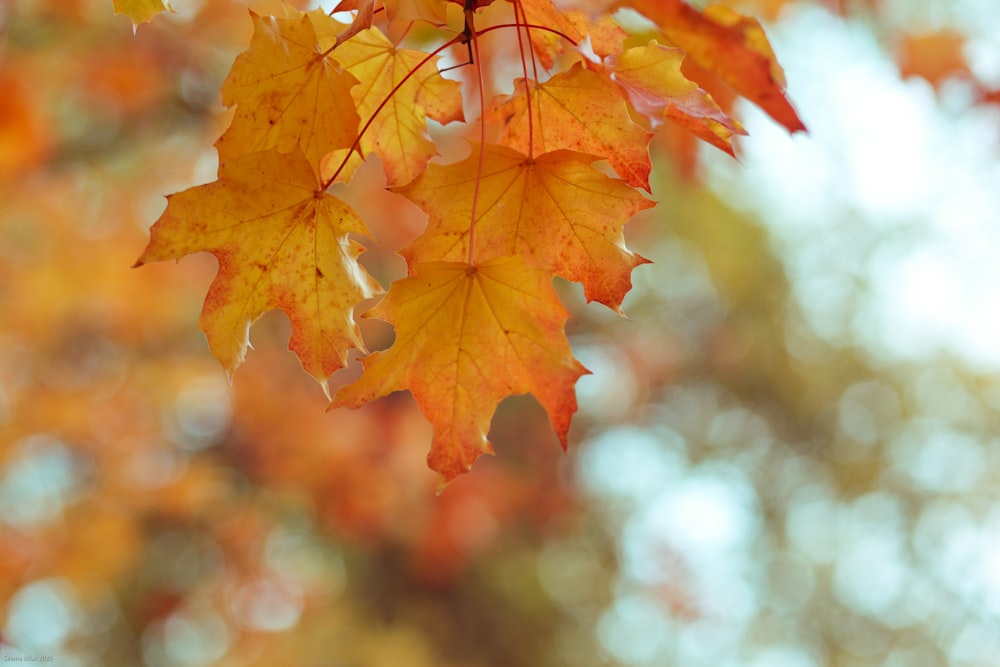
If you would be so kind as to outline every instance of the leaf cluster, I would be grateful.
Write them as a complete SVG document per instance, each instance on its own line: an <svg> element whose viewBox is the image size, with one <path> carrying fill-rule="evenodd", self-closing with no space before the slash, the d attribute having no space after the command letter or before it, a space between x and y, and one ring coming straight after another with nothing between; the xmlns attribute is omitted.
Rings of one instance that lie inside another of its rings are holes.
<svg viewBox="0 0 1000 667"><path fill-rule="evenodd" d="M574 382L588 371L574 359L563 329L567 315L550 282L556 276L581 283L586 296L618 312L631 284L631 270L647 261L626 248L622 228L637 212L651 207L649 141L658 127L669 123L730 154L742 127L681 69L687 58L766 111L791 131L805 129L785 97L782 71L758 22L720 5L700 11L679 0L615 0L564 11L549 0L344 0L337 9L355 12L352 24L342 24L321 10L252 17L254 32L247 50L237 58L222 88L222 101L235 109L231 124L216 143L220 163L217 180L171 196L137 265L208 251L218 259L219 271L208 292L200 321L212 351L230 375L245 358L251 324L266 311L280 308L292 322L290 345L307 372L323 384L346 363L350 349L366 350L355 315L360 304L385 290L358 261L370 232L357 212L327 190L335 183L347 184L363 161L379 157L388 187L420 207L428 216L427 229L402 251L409 275L393 283L371 315L393 323L397 337L390 349L365 356L362 378L336 392L330 405L356 407L395 391L409 390L435 429L429 462L445 482L466 471L480 454L492 451L486 435L497 404L508 395L532 392L544 407L564 447L576 405ZM521 76L510 83L513 93L485 100L481 40L490 32L513 46ZM428 131L428 119L444 125L469 122L480 130L468 158L447 164L431 163L438 150ZM464 108L472 107L459 82L443 76L446 54L466 53L478 76L480 117L466 122ZM610 13L624 8L643 15L654 27L632 36ZM437 30L437 46L428 50L409 48L412 33L426 34L428 26Z"/></svg>

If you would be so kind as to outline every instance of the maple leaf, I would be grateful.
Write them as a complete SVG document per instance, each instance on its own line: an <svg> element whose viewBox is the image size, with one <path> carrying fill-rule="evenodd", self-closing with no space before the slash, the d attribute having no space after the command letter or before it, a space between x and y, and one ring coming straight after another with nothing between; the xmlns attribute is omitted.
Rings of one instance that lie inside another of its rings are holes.
<svg viewBox="0 0 1000 667"><path fill-rule="evenodd" d="M571 420L577 408L574 386L577 379L588 372L573 356L563 330L567 315L550 282L550 275L520 257L507 255L471 266L463 262L435 262L417 265L412 276L393 283L386 297L369 315L390 321L396 328L396 341L388 350L365 357L362 378L338 391L331 405L355 407L395 391L409 390L435 430L427 462L446 482L467 471L480 454L493 452L486 435L498 403L509 395L531 392L545 409L564 449Z"/></svg>
<svg viewBox="0 0 1000 667"><path fill-rule="evenodd" d="M501 143L527 154L565 149L596 155L607 160L618 175L631 185L649 190L649 175L651 168L648 145L651 134L631 122L623 92L619 87L601 75L583 68L580 63L575 63L570 70L557 74L542 84L532 84L530 105L533 122L529 122L526 88L523 79L518 79L514 94L494 100L488 113L488 119L502 126Z"/></svg>
<svg viewBox="0 0 1000 667"><path fill-rule="evenodd" d="M358 12L351 24L345 29L338 33L334 45L338 45L362 31L371 28L373 21L375 8L375 4L374 0L343 0L334 8L333 12L356 11Z"/></svg>
<svg viewBox="0 0 1000 667"><path fill-rule="evenodd" d="M483 119L500 125L498 144L476 145L468 158L451 165L430 165L438 149L428 133L428 119L444 123L464 120L460 83L441 77L439 52L478 38L472 14L495 0L341 0L336 9L358 12L349 26L318 10L300 13L288 7L286 19L252 15L254 30L249 48L238 57L223 87L223 101L236 109L232 123L219 140L219 180L172 196L137 264L206 251L218 257L219 271L206 297L200 325L229 374L244 360L251 323L269 308L283 309L293 324L289 346L319 382L344 365L348 349L363 346L353 309L381 290L356 261L363 249L349 234L367 232L351 208L324 191L333 179L348 180L355 166L370 153L380 157L388 186L428 212L427 231L402 252L411 271L371 313L396 325L396 344L363 360L365 372L358 381L341 390L331 405L359 405L396 390L410 390L436 430L428 462L446 481L463 472L490 446L486 434L498 402L512 393L533 392L548 413L563 446L576 405L573 386L585 370L573 357L563 330L567 316L550 283L555 274L582 283L586 296L618 311L631 285L631 271L646 260L626 249L622 228L634 214L653 205L638 189L650 190L649 126L669 120L732 154L731 135L742 131L680 67L697 63L794 130L802 126L784 95L784 78L759 24L721 6L697 11L681 0L593 0L637 9L659 25L675 48L657 45L624 49L625 31L610 17L561 12L551 0L512 0L515 24L531 38L531 54L517 53L526 78L514 82L515 93L483 105ZM430 53L401 47L414 21L446 27L442 45ZM552 70L567 45L587 39L586 57L548 78L538 76L536 64ZM373 21L377 14L399 40L392 42ZM460 11L465 13L465 30L453 34ZM493 23L481 32L514 27L509 23ZM621 178L609 176L599 161L604 159Z"/></svg>
<svg viewBox="0 0 1000 667"><path fill-rule="evenodd" d="M332 13L358 11L363 14L369 13L369 10L374 13L375 0L342 0L333 8Z"/></svg>
<svg viewBox="0 0 1000 667"><path fill-rule="evenodd" d="M637 212L655 205L628 185L593 168L594 156L563 150L550 152L533 159L504 146L486 145L481 178L475 232L475 258L480 261L507 255L519 255L530 259L546 271L583 284L587 301L596 300L618 311L625 294L631 289L631 270L647 260L626 250L622 233L623 225ZM393 190L407 197L430 215L427 231L401 252L410 266L436 259L459 260L468 255L472 194L476 182L479 147L475 146L472 154L463 161L444 166L432 164L416 181Z"/></svg>
<svg viewBox="0 0 1000 667"><path fill-rule="evenodd" d="M236 105L236 112L230 126L216 143L221 162L245 154L275 148L284 154L300 148L313 165L318 165L323 156L338 149L350 148L357 137L359 118L349 93L358 81L320 47L314 27L315 20L343 27L321 11L294 19L261 17L251 12L254 30L249 49L238 56L222 88L222 101L227 106Z"/></svg>
<svg viewBox="0 0 1000 667"><path fill-rule="evenodd" d="M606 58L605 63L613 72L615 81L626 90L634 108L640 113L655 121L666 118L687 129L700 138L735 157L730 138L736 134L747 134L742 126L723 112L707 93L685 77L681 70L684 53L678 49L662 46L653 40L647 46L630 48L617 55Z"/></svg>
<svg viewBox="0 0 1000 667"><path fill-rule="evenodd" d="M125 15L129 17L133 24L133 30L135 31L139 24L151 21L156 15L164 11L174 12L168 0L113 0L114 13L117 15Z"/></svg>
<svg viewBox="0 0 1000 667"><path fill-rule="evenodd" d="M578 10L565 12L566 17L580 35L587 35L590 39L591 48L596 55L602 58L622 51L622 43L628 37L628 33L622 29L612 16L606 14L593 19L587 13Z"/></svg>
<svg viewBox="0 0 1000 667"><path fill-rule="evenodd" d="M755 104L790 131L804 131L805 127L785 96L785 78L763 29L756 19L744 16L723 5L711 5L702 12L690 6L682 0L619 0L616 6L627 6L635 9L656 23L671 42L683 50L700 65L718 76L735 91Z"/></svg>
<svg viewBox="0 0 1000 667"><path fill-rule="evenodd" d="M564 50L567 36L575 43L579 43L583 39L571 20L552 4L551 0L518 0L517 5L522 13L524 22L530 25L544 26L559 31L561 35L549 31L537 30L528 30L534 51L543 67L548 70L552 69L556 57Z"/></svg>
<svg viewBox="0 0 1000 667"><path fill-rule="evenodd" d="M365 125L372 118L371 124L361 137L360 146L365 153L373 152L382 159L388 185L396 185L410 181L420 173L438 150L427 134L427 117L444 124L464 119L460 83L442 78L437 68L438 57L430 57L420 69L416 69L429 55L423 52L396 48L377 28L362 31L336 48L335 55L344 68L363 83L351 89L351 97ZM320 34L321 42L332 42L333 33Z"/></svg>
<svg viewBox="0 0 1000 667"><path fill-rule="evenodd" d="M422 20L437 26L443 26L447 24L447 17L446 4L441 0L384 0L384 6L390 21L403 21Z"/></svg>
<svg viewBox="0 0 1000 667"><path fill-rule="evenodd" d="M368 234L364 224L346 204L323 192L318 177L301 152L283 154L273 151L244 155L223 164L216 182L191 188L169 197L166 211L152 227L149 244L134 266L180 257L200 251L210 252L219 260L219 271L207 294L200 321L212 351L231 376L246 354L250 324L266 311L277 308L287 313L293 331L288 347L296 353L306 371L322 383L344 364L348 348L364 348L353 314L354 305L382 292L356 261L363 248L348 238L349 233Z"/></svg>

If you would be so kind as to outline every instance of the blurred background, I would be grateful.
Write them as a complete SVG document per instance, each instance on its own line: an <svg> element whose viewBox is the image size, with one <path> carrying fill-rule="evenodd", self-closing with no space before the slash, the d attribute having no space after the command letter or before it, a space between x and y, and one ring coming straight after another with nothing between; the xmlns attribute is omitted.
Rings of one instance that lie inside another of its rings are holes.
<svg viewBox="0 0 1000 667"><path fill-rule="evenodd" d="M169 194L215 178L214 141L228 122L217 93L233 58L250 39L248 11L281 12L276 1L172 0L176 10L134 30L105 0L0 0L0 631L3 657L52 656L56 665L412 667L574 666L916 667L997 665L1000 648L1000 261L1000 8L995 0L733 0L727 4L764 19L809 135L792 136L697 72L690 73L749 128L736 162L665 127L654 140L654 196L662 203L628 225L629 246L655 263L637 268L624 319L584 300L575 286L559 285L573 313L568 329L577 356L594 374L582 379L570 452L562 454L540 407L528 396L505 400L492 427L497 452L435 497L435 477L425 466L430 430L407 394L397 394L360 410L326 412L323 394L288 351L285 317L268 314L253 329L254 350L230 387L197 328L198 311L216 265L208 255L131 270ZM380 239L363 260L383 283L401 275L402 261L391 253L421 229L420 215L386 193L354 201ZM367 322L366 337L388 344L388 326Z"/></svg>

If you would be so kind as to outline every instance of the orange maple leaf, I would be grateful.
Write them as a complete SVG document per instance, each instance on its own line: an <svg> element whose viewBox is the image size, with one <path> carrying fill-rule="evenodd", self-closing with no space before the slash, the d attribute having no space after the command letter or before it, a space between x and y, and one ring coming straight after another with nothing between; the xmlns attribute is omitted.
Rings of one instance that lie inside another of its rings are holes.
<svg viewBox="0 0 1000 667"><path fill-rule="evenodd" d="M338 391L331 405L356 407L397 390L409 390L435 430L428 462L445 483L468 470L479 455L493 452L487 436L493 414L503 397L531 392L545 409L564 449L571 420L577 408L574 386L578 377L589 372L574 359L563 330L567 315L551 284L549 275L518 256L499 257L473 266L463 262L435 262L416 266L413 276L394 282L384 300L369 315L390 321L396 328L396 341L387 351L377 352L362 360L365 368L360 379Z"/></svg>
<svg viewBox="0 0 1000 667"><path fill-rule="evenodd" d="M746 133L742 126L723 112L709 95L680 71L685 54L678 49L662 46L653 40L647 46L630 48L617 55L609 57L604 61L614 74L614 80L626 90L634 108L640 113L655 121L666 118L687 129L700 138L731 155L736 156L730 139L733 135Z"/></svg>
<svg viewBox="0 0 1000 667"><path fill-rule="evenodd" d="M564 37L569 37L574 43L579 43L583 38L571 20L552 4L551 0L518 0L518 5L523 15L523 21L530 25L543 26L559 31L562 35L556 34L547 30L529 30L530 39L535 53L545 69L551 70L555 62L555 58L563 51L568 43Z"/></svg>
<svg viewBox="0 0 1000 667"><path fill-rule="evenodd" d="M578 10L565 12L566 17L580 35L589 36L591 48L596 55L602 58L622 51L622 44L629 34L609 15L605 13L593 19L588 13Z"/></svg>
<svg viewBox="0 0 1000 667"><path fill-rule="evenodd" d="M218 180L168 197L167 209L152 228L149 244L135 265L178 258L199 251L211 252L219 260L219 271L207 294L199 325L206 334L211 349L230 376L245 358L251 323L266 311L277 308L285 312L293 325L289 348L297 354L305 370L322 383L344 364L349 347L365 349L352 311L359 302L382 292L356 261L363 247L348 238L349 233L368 234L364 224L346 204L323 192L318 177L301 152L283 154L273 151L244 155L222 164Z"/></svg>
<svg viewBox="0 0 1000 667"><path fill-rule="evenodd" d="M336 150L349 148L357 138L359 119L349 92L359 82L320 47L313 22L329 22L338 29L344 27L319 10L309 15L294 19L261 17L251 12L254 30L249 49L238 56L222 88L222 102L228 106L237 105L232 124L216 143L221 162L245 154L275 148L284 154L300 148L313 165L318 166L323 156Z"/></svg>
<svg viewBox="0 0 1000 667"><path fill-rule="evenodd" d="M594 156L563 150L547 153L531 159L516 150L496 145L486 145L480 185L475 236L475 259L481 261L507 255L519 255L530 259L546 271L583 284L588 301L596 300L618 311L624 297L631 288L631 270L648 261L626 250L622 232L623 226L634 214L655 204L633 188L593 168ZM456 261L467 257L473 188L477 179L479 148L475 146L472 154L463 161L445 166L432 164L414 182L393 190L407 197L430 215L427 231L401 252L410 266L438 259Z"/></svg>
<svg viewBox="0 0 1000 667"><path fill-rule="evenodd" d="M651 168L648 145L651 134L631 122L623 91L610 80L575 63L571 69L556 75L544 83L531 85L531 107L533 122L529 122L527 96L523 79L518 79L514 94L494 100L487 118L503 127L500 142L528 155L565 149L591 154L607 160L618 175L631 185L649 190L649 175Z"/></svg>
<svg viewBox="0 0 1000 667"><path fill-rule="evenodd" d="M384 0L384 6L390 21L403 21L422 20L437 26L443 26L447 24L447 7L444 0Z"/></svg>
<svg viewBox="0 0 1000 667"><path fill-rule="evenodd" d="M168 0L113 0L113 6L115 14L127 15L132 21L134 31L139 24L150 21L158 14L164 11L174 12Z"/></svg>
<svg viewBox="0 0 1000 667"><path fill-rule="evenodd" d="M375 0L343 0L333 9L333 13L351 11L356 11L358 12L351 24L341 31L336 38L335 45L338 45L362 31L371 28L373 24L375 5Z"/></svg>
<svg viewBox="0 0 1000 667"><path fill-rule="evenodd" d="M671 42L683 50L700 65L718 76L735 91L758 106L791 132L804 131L805 127L785 96L785 77L763 29L756 19L744 16L723 5L715 4L700 12L681 0L619 0L616 5L632 7L656 23Z"/></svg>
<svg viewBox="0 0 1000 667"><path fill-rule="evenodd" d="M389 186L409 182L422 171L431 157L439 153L427 134L427 117L444 124L464 119L460 83L442 78L437 67L438 57L432 57L418 70L410 75L429 55L420 51L396 48L377 28L362 31L337 47L334 52L337 60L363 84L351 88L351 97L364 124L375 116L359 142L364 153L374 152L382 159ZM320 33L321 43L334 45L335 32Z"/></svg>

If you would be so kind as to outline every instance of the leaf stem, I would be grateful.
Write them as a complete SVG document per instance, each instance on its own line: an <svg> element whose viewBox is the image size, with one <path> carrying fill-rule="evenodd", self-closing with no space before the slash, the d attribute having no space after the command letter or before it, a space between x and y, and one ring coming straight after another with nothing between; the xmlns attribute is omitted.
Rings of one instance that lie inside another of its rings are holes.
<svg viewBox="0 0 1000 667"><path fill-rule="evenodd" d="M389 92L384 100L377 106L368 120L361 128L343 160L336 170L322 185L322 190L329 188L336 180L347 164L352 154L356 151L360 154L360 141L365 132L369 129L376 118L402 86L418 71L427 63L431 61L444 50L460 42L464 35L460 34L454 37L427 54L418 64L405 74L402 78ZM332 47L326 53L333 51Z"/></svg>
<svg viewBox="0 0 1000 667"><path fill-rule="evenodd" d="M515 0L514 5L515 22L518 26L517 35L519 53L525 84L525 98L528 121L528 158L534 159L534 120L531 103L531 81L537 81L537 70L533 51L531 51L534 78L529 80L525 55L525 46L521 31L522 18L524 22L524 31L530 45L530 34L528 30L526 16L519 0Z"/></svg>
<svg viewBox="0 0 1000 667"><path fill-rule="evenodd" d="M484 169L486 135L485 116L485 85L482 60L480 54L478 42L478 37L473 20L474 10L466 8L465 12L470 32L469 38L472 45L478 78L480 105L480 143L476 177L474 186L469 233L468 265L474 266L475 231L478 214L478 205L482 176Z"/></svg>
<svg viewBox="0 0 1000 667"><path fill-rule="evenodd" d="M496 30L507 28L521 28L521 27L545 31L556 35L564 39L574 46L578 46L578 42L559 30L546 26L536 24L520 23L506 23L493 25L478 31L477 35L483 35Z"/></svg>
<svg viewBox="0 0 1000 667"><path fill-rule="evenodd" d="M346 166L354 152L360 153L360 141L362 137L395 94L416 72L446 49L467 39L471 40L475 53L475 61L479 61L477 37L501 28L529 28L542 30L556 34L575 46L577 42L560 31L542 25L530 25L526 23L502 24L493 25L480 31L473 28L470 20L473 35L470 39L463 33L458 34L429 53L395 85L382 102L376 108L366 123L362 126L344 158L334 173L321 184L324 191L332 185ZM485 108L482 65L477 65L480 82L481 115ZM336 44L320 54L324 58L328 56L336 49ZM477 179L476 195L474 207L478 200L478 190L479 180ZM485 127L482 128L481 137L485 143ZM470 235L470 258L472 248ZM484 159L481 152L480 163Z"/></svg>

